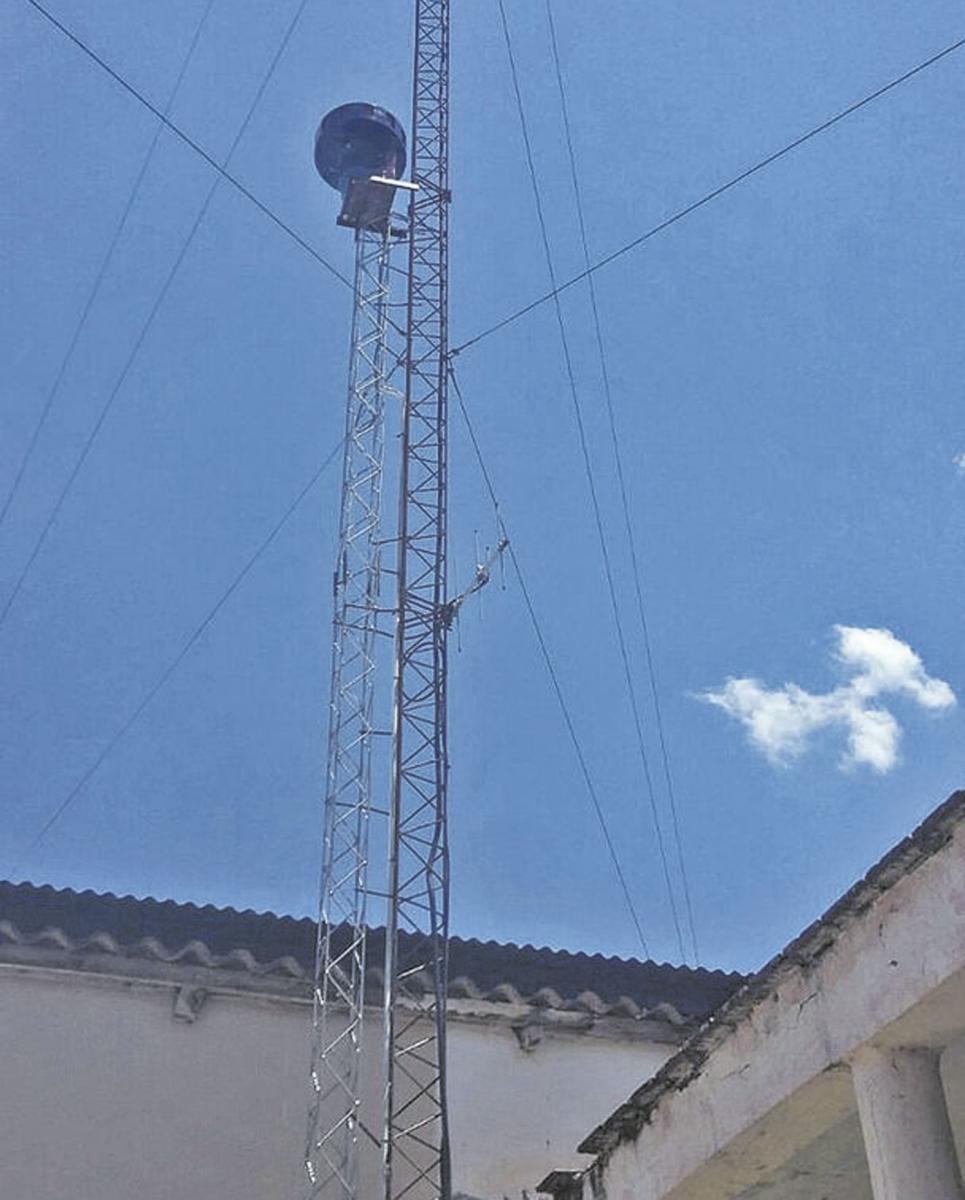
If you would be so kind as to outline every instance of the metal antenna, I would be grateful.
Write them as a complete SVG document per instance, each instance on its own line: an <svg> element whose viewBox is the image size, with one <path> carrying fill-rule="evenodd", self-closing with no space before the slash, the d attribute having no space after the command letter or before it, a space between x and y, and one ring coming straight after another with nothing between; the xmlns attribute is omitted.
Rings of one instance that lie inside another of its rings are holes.
<svg viewBox="0 0 965 1200"><path fill-rule="evenodd" d="M385 398L395 362L387 350L393 179L404 169L405 136L392 115L369 104L348 104L333 111L321 122L314 155L320 174L343 194L338 223L355 229L354 303L337 566L334 577L334 627L322 869L313 1002L312 1089L305 1158L310 1196L334 1200L359 1200L360 1180L361 1102L367 925L366 910L374 691L378 627Z"/></svg>
<svg viewBox="0 0 965 1200"><path fill-rule="evenodd" d="M452 1194L446 1090L446 1004L448 963L449 869L447 822L446 617L448 305L448 128L449 0L416 0L412 124L412 178L419 189L410 196L407 334L399 510L392 773L385 967L385 1070L383 1156L385 1200L449 1200Z"/></svg>

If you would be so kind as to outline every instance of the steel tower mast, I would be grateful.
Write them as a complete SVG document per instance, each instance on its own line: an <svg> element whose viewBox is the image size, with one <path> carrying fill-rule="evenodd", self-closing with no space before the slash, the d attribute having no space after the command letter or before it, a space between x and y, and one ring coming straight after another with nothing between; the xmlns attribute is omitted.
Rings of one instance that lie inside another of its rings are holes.
<svg viewBox="0 0 965 1200"><path fill-rule="evenodd" d="M446 582L447 494L449 0L416 0L411 138L414 191L410 196L407 325L398 540L392 772L385 966L385 1078L383 1155L385 1200L449 1200L452 1192L446 1092L446 1003L448 967L449 864L447 827Z"/></svg>
<svg viewBox="0 0 965 1200"><path fill-rule="evenodd" d="M354 303L337 566L334 576L334 620L322 872L313 1000L312 1086L305 1159L310 1196L334 1200L359 1200L360 1132L367 926L366 911L374 692L378 622L385 401L394 364L388 353L388 308L393 181L404 170L405 135L391 114L367 104L348 104L334 110L321 122L314 155L320 175L343 194L339 223L355 229Z"/></svg>
<svg viewBox="0 0 965 1200"><path fill-rule="evenodd" d="M334 580L335 609L320 911L313 1008L312 1098L307 1166L314 1194L357 1200L358 1132L366 946L366 908L376 630L375 608L379 591L379 536L383 463L383 409L386 383L385 304L388 287L388 238L372 231L357 232L355 282L357 300L353 320L351 374L344 457L338 564Z"/></svg>

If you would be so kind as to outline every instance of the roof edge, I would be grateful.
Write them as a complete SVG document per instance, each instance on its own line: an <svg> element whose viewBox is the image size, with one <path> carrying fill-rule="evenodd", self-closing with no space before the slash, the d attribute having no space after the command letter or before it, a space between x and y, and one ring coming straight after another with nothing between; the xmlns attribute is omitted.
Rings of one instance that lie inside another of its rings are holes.
<svg viewBox="0 0 965 1200"><path fill-rule="evenodd" d="M226 918L245 918L316 927L316 918L305 915L280 914L270 909L239 909L229 905L202 904L147 895L141 896L130 893L103 892L88 888L57 887L48 883L37 884L29 880L12 881L0 878L0 886L63 897L160 907L170 912L178 911L205 914ZM650 966L663 971L680 972L692 977L723 980L744 978L740 972L702 966L695 967L648 958L625 957L535 944L528 942L501 941L453 934L449 939L452 944L513 952L531 952L562 958L624 966ZM382 930L383 926L371 926L370 931Z"/></svg>
<svg viewBox="0 0 965 1200"><path fill-rule="evenodd" d="M686 1039L679 1050L580 1144L577 1151L603 1158L622 1142L635 1137L666 1094L683 1090L698 1077L711 1054L746 1020L759 1001L771 993L780 976L815 960L833 945L844 928L864 913L878 898L949 844L958 828L965 820L965 790L955 791L819 917L741 986Z"/></svg>

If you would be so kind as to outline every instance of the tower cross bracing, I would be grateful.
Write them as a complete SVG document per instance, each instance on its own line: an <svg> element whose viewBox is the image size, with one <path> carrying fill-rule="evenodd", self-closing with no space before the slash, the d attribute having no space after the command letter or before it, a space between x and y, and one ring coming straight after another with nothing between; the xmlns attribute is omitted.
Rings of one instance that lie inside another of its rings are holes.
<svg viewBox="0 0 965 1200"><path fill-rule="evenodd" d="M336 1200L356 1200L359 1194L361 1079L367 929L366 922L372 782L372 753L378 626L385 403L392 368L387 343L391 241L387 230L363 228L356 230L355 287L337 562L334 578L334 619L320 913L313 999L312 1093L306 1154L310 1196Z"/></svg>

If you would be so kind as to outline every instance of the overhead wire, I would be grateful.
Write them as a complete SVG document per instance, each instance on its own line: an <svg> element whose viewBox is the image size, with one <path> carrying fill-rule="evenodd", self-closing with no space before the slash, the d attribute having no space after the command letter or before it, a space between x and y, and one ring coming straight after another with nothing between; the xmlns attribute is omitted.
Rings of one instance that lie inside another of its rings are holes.
<svg viewBox="0 0 965 1200"><path fill-rule="evenodd" d="M701 965L689 878L680 830L677 800L663 720L649 626L646 614L641 575L621 449L616 424L608 359L604 340L594 277L591 272L586 278L602 381L607 419L614 459L643 645L674 838L678 869L681 879L691 945L696 965ZM545 0L545 6L576 208L584 263L589 269L591 262L582 187L578 171L570 121L567 95L551 1Z"/></svg>
<svg viewBox="0 0 965 1200"><path fill-rule="evenodd" d="M604 841L626 907L646 959L650 959L650 951L639 914L620 859L613 836L564 692L558 671L523 572L514 542L509 536L491 475L485 460L453 366L450 361L448 370L460 411L467 429L472 447L494 509L497 524L506 546L530 622L574 751L582 778Z"/></svg>
<svg viewBox="0 0 965 1200"><path fill-rule="evenodd" d="M4 623L49 535L134 363L159 311L213 200L223 176L219 173L215 177L142 326L131 350L91 429L14 585L0 610L0 627ZM228 164L246 132L256 109L290 40L299 19L309 0L300 0L274 55L224 159L224 167ZM36 7L41 8L36 0L27 0Z"/></svg>
<svg viewBox="0 0 965 1200"><path fill-rule="evenodd" d="M117 247L154 156L167 116L171 112L213 6L215 0L208 0L195 30L160 119L157 124L120 216L102 259L71 337L15 472L13 480L0 511L0 528L6 518L23 479L53 406L68 367L99 293Z"/></svg>
<svg viewBox="0 0 965 1200"><path fill-rule="evenodd" d="M37 0L25 0L29 4L89 58L115 80L122 88L160 121L164 127L195 152L227 182L250 202L330 274L351 290L355 291L352 281L329 261L289 224L285 221L233 174L227 170L226 164L220 163L199 143L169 118L141 92Z"/></svg>
<svg viewBox="0 0 965 1200"><path fill-rule="evenodd" d="M48 817L38 832L24 849L8 877L13 878L19 872L22 862L30 856L78 797L118 744L128 733L200 639L246 578L260 558L268 549L335 459L345 442L344 435L325 457L320 465L291 501L283 513L225 588L170 661L144 693L139 701L111 736L95 759Z"/></svg>
<svg viewBox="0 0 965 1200"><path fill-rule="evenodd" d="M455 356L513 323L666 230L694 212L705 206L893 90L965 46L965 38L961 38L820 123L682 208L573 276L544 293L450 350L450 355Z"/></svg>
<svg viewBox="0 0 965 1200"><path fill-rule="evenodd" d="M554 307L571 401L577 428L583 468L589 490L596 532L600 547L610 605L631 711L638 754L653 825L656 844L681 960L686 963L687 955L663 835L626 639L603 520L569 345L569 340L557 289L554 293ZM511 36L503 0L497 0L509 62L516 103L544 253L551 283L556 289L556 274L521 91Z"/></svg>
<svg viewBox="0 0 965 1200"><path fill-rule="evenodd" d="M714 189L652 228L586 268L578 274L560 284L553 283L552 289L460 345L449 353L453 356L524 316L537 307L558 296L562 293L669 227L686 216L717 198L747 179L898 86L962 47L965 43L964 37L833 116L760 161L719 187ZM348 287L353 288L350 280L334 267L313 247L226 169L231 150L223 165L219 163L193 139L168 118L166 114L155 106L88 46L59 21L37 0L26 0L29 4L105 71L142 105L157 117L161 126L167 129L202 157L218 174L218 178L226 181L253 204L289 237L322 266ZM280 522L223 595L182 649L173 664L156 682L145 699L111 741L92 769L80 782L38 836L38 840L42 838L99 766L168 679L173 671L207 627L260 555L304 498L337 451L337 447L309 483L302 491ZM510 554L545 661L553 680L557 697L564 711L567 727L576 750L585 779L603 825L606 839L624 891L624 896L632 913L641 939L645 943L626 882L618 863L615 848L606 828L604 816L590 778L584 756L565 702L553 664L520 569L517 557L511 544ZM498 510L498 504L468 415L452 371L453 378L463 415L466 420L477 456L484 474L491 497ZM269 78L307 1L303 0L269 72ZM0 617L1 621L5 616L13 600L9 600ZM256 106L267 82L266 78L255 101ZM242 134L254 109L254 104L241 131ZM189 240L194 236L200 218L189 235ZM175 265L175 273L183 258L183 253ZM68 489L75 476L76 471L68 482ZM153 318L157 305L149 318L149 323ZM22 586L22 578L18 583L17 590ZM9 505L5 503L4 514Z"/></svg>

